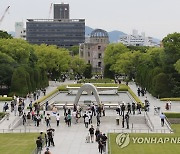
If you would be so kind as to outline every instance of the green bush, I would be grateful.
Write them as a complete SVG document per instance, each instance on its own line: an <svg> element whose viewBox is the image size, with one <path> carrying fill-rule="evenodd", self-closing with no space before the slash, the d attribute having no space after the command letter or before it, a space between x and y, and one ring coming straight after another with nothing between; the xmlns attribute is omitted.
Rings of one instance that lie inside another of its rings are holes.
<svg viewBox="0 0 180 154"><path fill-rule="evenodd" d="M164 101L180 101L180 98L162 98L159 100Z"/></svg>
<svg viewBox="0 0 180 154"><path fill-rule="evenodd" d="M165 114L167 118L180 118L180 113L171 113L167 112L169 113L163 113Z"/></svg>
<svg viewBox="0 0 180 154"><path fill-rule="evenodd" d="M0 101L12 101L12 97L0 97Z"/></svg>

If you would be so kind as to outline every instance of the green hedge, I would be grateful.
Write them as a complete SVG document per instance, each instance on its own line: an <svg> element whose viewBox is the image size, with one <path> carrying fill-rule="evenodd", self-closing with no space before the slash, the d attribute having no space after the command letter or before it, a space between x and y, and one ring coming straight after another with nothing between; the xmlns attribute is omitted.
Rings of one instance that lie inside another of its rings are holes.
<svg viewBox="0 0 180 154"><path fill-rule="evenodd" d="M0 112L0 120L5 116L5 112Z"/></svg>
<svg viewBox="0 0 180 154"><path fill-rule="evenodd" d="M92 85L95 85L97 87L118 87L119 85L118 84L110 83L98 83L100 84L96 83ZM84 84L77 83L79 84L71 84L67 86L71 87L80 87Z"/></svg>
<svg viewBox="0 0 180 154"><path fill-rule="evenodd" d="M40 103L47 99L47 98L51 96L57 92L58 92L58 89L56 89L54 90L41 98L38 100L36 102L40 102ZM35 102L34 102L34 103L35 103Z"/></svg>
<svg viewBox="0 0 180 154"><path fill-rule="evenodd" d="M124 84L120 84L119 87L118 91L128 91L129 87L128 86Z"/></svg>
<svg viewBox="0 0 180 154"><path fill-rule="evenodd" d="M12 101L12 97L0 97L0 101Z"/></svg>
<svg viewBox="0 0 180 154"><path fill-rule="evenodd" d="M62 85L57 88L59 91L68 91L68 88L67 90L66 85Z"/></svg>
<svg viewBox="0 0 180 154"><path fill-rule="evenodd" d="M114 83L114 80L106 78L104 79L82 79L77 82L79 83Z"/></svg>
<svg viewBox="0 0 180 154"><path fill-rule="evenodd" d="M180 101L180 98L162 98L159 100L164 101Z"/></svg>
<svg viewBox="0 0 180 154"><path fill-rule="evenodd" d="M140 102L143 107L144 105L142 102L131 89L130 87L124 84L120 84L119 87L118 91L128 91L131 95L136 101L136 102Z"/></svg>
<svg viewBox="0 0 180 154"><path fill-rule="evenodd" d="M165 114L167 118L180 118L180 113L171 113L167 112L169 113L163 113Z"/></svg>

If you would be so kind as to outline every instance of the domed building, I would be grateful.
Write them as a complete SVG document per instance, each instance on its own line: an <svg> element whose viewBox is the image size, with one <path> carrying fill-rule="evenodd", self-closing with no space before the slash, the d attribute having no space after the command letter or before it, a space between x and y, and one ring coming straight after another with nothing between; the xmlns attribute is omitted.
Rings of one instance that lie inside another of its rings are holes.
<svg viewBox="0 0 180 154"><path fill-rule="evenodd" d="M94 73L101 73L102 75L104 68L104 61L103 63L104 52L106 48L109 43L109 38L108 34L105 30L99 29L94 29L96 30L92 31L88 41L80 44L79 53L80 57L86 60L86 62L92 65L92 69Z"/></svg>

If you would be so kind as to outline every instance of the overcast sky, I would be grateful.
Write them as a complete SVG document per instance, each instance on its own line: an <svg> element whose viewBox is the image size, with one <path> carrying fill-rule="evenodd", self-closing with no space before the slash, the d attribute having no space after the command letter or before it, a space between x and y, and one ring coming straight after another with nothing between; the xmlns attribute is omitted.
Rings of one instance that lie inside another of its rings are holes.
<svg viewBox="0 0 180 154"><path fill-rule="evenodd" d="M6 15L3 21L0 25L0 29L10 31L14 31L14 26L16 21L22 21L26 22L26 19L29 18L41 19L48 18L51 3L60 3L62 2L70 4L70 18L84 18L86 21L86 25L95 28L101 28L108 31L115 30L119 30L129 34L132 32L132 29L136 29L140 32L145 32L147 36L152 36L161 39L170 33L176 32L180 32L180 0L66 0L62 1L58 0L0 0L0 19L3 14L5 9L10 6L9 12ZM50 17L53 18L53 10Z"/></svg>

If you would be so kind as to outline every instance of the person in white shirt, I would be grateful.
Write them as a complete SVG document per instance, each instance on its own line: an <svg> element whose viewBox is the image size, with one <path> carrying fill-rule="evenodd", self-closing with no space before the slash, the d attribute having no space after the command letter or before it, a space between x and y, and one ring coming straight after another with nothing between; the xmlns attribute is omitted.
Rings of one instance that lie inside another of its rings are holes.
<svg viewBox="0 0 180 154"><path fill-rule="evenodd" d="M56 116L57 127L58 125L59 127L60 117L59 112Z"/></svg>
<svg viewBox="0 0 180 154"><path fill-rule="evenodd" d="M85 127L88 128L89 118L87 114L85 117Z"/></svg>
<svg viewBox="0 0 180 154"><path fill-rule="evenodd" d="M161 113L160 117L161 119L161 125L163 128L164 124L164 121L165 117L164 113Z"/></svg>

